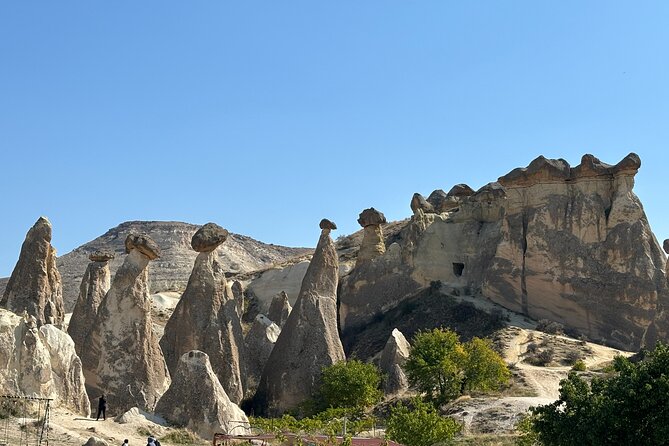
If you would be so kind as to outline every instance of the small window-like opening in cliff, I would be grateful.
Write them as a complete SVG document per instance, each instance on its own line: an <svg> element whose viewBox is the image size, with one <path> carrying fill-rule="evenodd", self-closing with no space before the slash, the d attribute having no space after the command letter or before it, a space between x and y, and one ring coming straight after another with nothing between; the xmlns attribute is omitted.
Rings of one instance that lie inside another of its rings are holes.
<svg viewBox="0 0 669 446"><path fill-rule="evenodd" d="M465 266L464 263L458 263L454 262L453 265L453 271L455 275L455 276L459 277L462 276L463 271Z"/></svg>

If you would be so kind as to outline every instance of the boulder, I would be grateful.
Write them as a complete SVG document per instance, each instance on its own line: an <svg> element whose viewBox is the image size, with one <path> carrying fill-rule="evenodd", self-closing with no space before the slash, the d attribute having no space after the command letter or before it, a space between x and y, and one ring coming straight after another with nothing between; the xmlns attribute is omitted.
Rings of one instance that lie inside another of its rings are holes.
<svg viewBox="0 0 669 446"><path fill-rule="evenodd" d="M434 208L420 193L415 193L412 198L410 205L412 212L415 214L421 211L425 213L431 213L435 212Z"/></svg>
<svg viewBox="0 0 669 446"><path fill-rule="evenodd" d="M225 272L215 251L200 252L197 257L187 286L165 327L164 334L160 341L170 373L175 372L182 355L192 350L200 350L209 356L213 368L227 394L233 402L238 403L243 399L243 335L237 301L225 277Z"/></svg>
<svg viewBox="0 0 669 446"><path fill-rule="evenodd" d="M259 314L256 318L245 338L245 349L247 361L246 372L246 382L245 391L252 396L256 389L267 361L276 342L280 333L281 328L266 316Z"/></svg>
<svg viewBox="0 0 669 446"><path fill-rule="evenodd" d="M314 254L302 284L298 298L267 362L253 402L255 413L262 414L278 415L295 408L312 396L317 387L323 367L331 365L345 358L337 327L337 303L338 259L334 244L329 234L334 225L321 223L321 234Z"/></svg>
<svg viewBox="0 0 669 446"><path fill-rule="evenodd" d="M214 223L207 223L199 229L192 237L191 244L192 249L197 252L210 252L216 249L220 245L227 240L229 234L227 230Z"/></svg>
<svg viewBox="0 0 669 446"><path fill-rule="evenodd" d="M79 296L68 325L67 331L74 341L77 354L81 355L81 351L93 327L97 314L99 306L111 285L111 275L108 263L113 257L113 253L105 253L98 251L90 255L92 261L88 266L82 279Z"/></svg>
<svg viewBox="0 0 669 446"><path fill-rule="evenodd" d="M0 300L0 306L16 313L23 313L24 310L35 317L38 325L47 324L53 324L60 327L64 320L64 312L61 277L56 266L56 250L51 246L52 232L52 227L49 221L44 217L40 217L27 234L22 246L19 258Z"/></svg>
<svg viewBox="0 0 669 446"><path fill-rule="evenodd" d="M292 310L287 293L282 291L276 295L272 301L267 315L269 319L280 327L284 326Z"/></svg>
<svg viewBox="0 0 669 446"><path fill-rule="evenodd" d="M115 254L113 251L105 250L97 250L89 254L89 259L93 262L107 262L115 258Z"/></svg>
<svg viewBox="0 0 669 446"><path fill-rule="evenodd" d="M387 223L384 214L373 208L369 208L362 211L359 215L358 222L364 229L363 239L357 257L356 264L371 260L385 253L386 249L381 224Z"/></svg>
<svg viewBox="0 0 669 446"><path fill-rule="evenodd" d="M156 413L163 417L172 424L190 429L204 438L212 438L215 432L240 435L249 434L249 422L243 411L229 399L226 393L213 370L207 353L195 350L182 355L170 386L156 406Z"/></svg>
<svg viewBox="0 0 669 446"><path fill-rule="evenodd" d="M406 391L409 387L407 378L403 370L404 365L409 357L410 351L410 346L404 335L398 329L394 328L381 354L379 365L381 372L385 375L384 380L384 392L388 395L397 394Z"/></svg>
<svg viewBox="0 0 669 446"><path fill-rule="evenodd" d="M92 436L82 445L85 446L108 446L107 442L97 437L93 436Z"/></svg>
<svg viewBox="0 0 669 446"><path fill-rule="evenodd" d="M169 386L170 378L157 337L153 329L150 293L148 286L148 267L150 260L159 254L159 248L148 236L130 234L124 244L129 252L113 279L111 286L101 303L92 329L82 352L82 361L89 395L93 400L104 394L108 402L108 409L111 414L119 414L135 406L143 410L152 411L157 401Z"/></svg>
<svg viewBox="0 0 669 446"><path fill-rule="evenodd" d="M6 310L0 310L0 393L5 394L52 398L56 406L65 407L80 415L89 416L90 406L85 388L81 362L75 351L74 342L66 333L50 324L45 324L38 328L35 317L26 313L20 317Z"/></svg>

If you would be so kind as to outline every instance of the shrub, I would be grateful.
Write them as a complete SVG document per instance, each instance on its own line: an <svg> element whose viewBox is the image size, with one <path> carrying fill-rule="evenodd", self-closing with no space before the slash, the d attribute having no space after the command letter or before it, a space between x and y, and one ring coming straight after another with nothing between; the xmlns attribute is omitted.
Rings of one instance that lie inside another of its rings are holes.
<svg viewBox="0 0 669 446"><path fill-rule="evenodd" d="M383 392L379 389L381 382L381 375L376 366L353 359L348 361L341 361L323 369L321 377L321 383L319 394L324 408L339 408L362 409L375 405L383 397Z"/></svg>
<svg viewBox="0 0 669 446"><path fill-rule="evenodd" d="M527 360L530 364L538 366L545 366L549 364L553 361L555 353L554 348L545 348L545 349L537 351L528 357Z"/></svg>
<svg viewBox="0 0 669 446"><path fill-rule="evenodd" d="M574 365L578 361L582 360L582 355L579 351L575 350L571 350L566 354L565 359L566 363L570 365Z"/></svg>
<svg viewBox="0 0 669 446"><path fill-rule="evenodd" d="M586 365L584 361L580 359L573 363L572 368L573 371L578 371L583 372L581 371L586 371Z"/></svg>
<svg viewBox="0 0 669 446"><path fill-rule="evenodd" d="M440 416L432 405L417 398L412 401L412 408L407 407L400 403L392 409L386 425L386 434L389 439L396 441L407 446L430 446L436 443L450 441L461 429L461 425L451 418Z"/></svg>
<svg viewBox="0 0 669 446"><path fill-rule="evenodd" d="M431 331L418 332L414 338L411 353L405 365L405 370L410 383L426 394L433 403L440 404L455 398L466 391L477 390L487 391L500 386L508 381L510 373L501 357L493 350L489 341L475 338L465 344L461 343L456 333L446 329L435 329Z"/></svg>

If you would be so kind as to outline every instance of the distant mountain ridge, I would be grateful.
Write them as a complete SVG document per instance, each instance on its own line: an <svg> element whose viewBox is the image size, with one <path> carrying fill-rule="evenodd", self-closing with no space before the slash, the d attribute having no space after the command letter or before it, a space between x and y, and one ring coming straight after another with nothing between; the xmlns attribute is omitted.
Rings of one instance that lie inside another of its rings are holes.
<svg viewBox="0 0 669 446"><path fill-rule="evenodd" d="M151 263L149 270L150 289L152 293L171 290L182 291L187 284L197 253L190 248L190 240L200 225L173 221L130 221L122 223L96 238L76 248L70 252L58 258L57 265L62 277L65 308L68 312L72 310L78 296L81 280L89 262L88 255L95 250L104 249L113 250L117 257L109 262L112 273L122 264L125 254L124 240L131 232L147 234L160 246L162 253L161 257ZM223 266L232 273L243 273L270 267L277 263L282 263L296 256L301 256L313 252L312 248L294 248L264 243L247 236L231 233L227 241L217 249ZM0 293L2 293L8 279L4 278L0 280ZM54 228L54 237L57 237L58 228Z"/></svg>

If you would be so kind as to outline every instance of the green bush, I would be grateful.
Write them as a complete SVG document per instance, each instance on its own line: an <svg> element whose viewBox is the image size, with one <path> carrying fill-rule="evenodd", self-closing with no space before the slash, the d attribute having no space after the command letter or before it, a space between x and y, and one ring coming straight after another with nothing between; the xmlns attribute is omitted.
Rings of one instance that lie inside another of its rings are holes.
<svg viewBox="0 0 669 446"><path fill-rule="evenodd" d="M376 366L353 359L348 361L341 361L323 369L321 377L321 383L319 393L319 398L322 402L323 408L345 408L359 410L373 406L382 399L383 393L379 388L381 383L381 375Z"/></svg>
<svg viewBox="0 0 669 446"><path fill-rule="evenodd" d="M669 347L661 343L643 360L635 364L623 357L617 357L614 361L614 374L594 379L590 383L572 371L560 384L560 397L555 403L531 409L531 431L537 435L539 443L547 446L582 445L665 445L669 443Z"/></svg>
<svg viewBox="0 0 669 446"><path fill-rule="evenodd" d="M436 443L449 442L461 429L461 425L451 418L440 416L432 405L423 401L419 398L415 398L412 402L412 408L399 404L392 409L386 425L386 436L391 439L407 446L430 446Z"/></svg>
<svg viewBox="0 0 669 446"><path fill-rule="evenodd" d="M572 366L572 370L574 371L578 371L583 372L581 371L586 371L586 365L584 361L582 360L577 360Z"/></svg>
<svg viewBox="0 0 669 446"><path fill-rule="evenodd" d="M493 350L489 341L477 338L463 344L456 333L447 329L435 329L431 331L418 332L414 338L411 352L406 364L405 369L409 382L428 397L434 404L440 404L455 398L465 392L474 390L487 391L497 388L508 381L510 373L502 358Z"/></svg>

